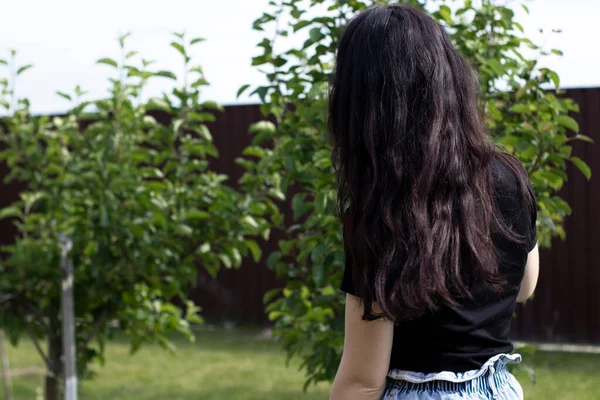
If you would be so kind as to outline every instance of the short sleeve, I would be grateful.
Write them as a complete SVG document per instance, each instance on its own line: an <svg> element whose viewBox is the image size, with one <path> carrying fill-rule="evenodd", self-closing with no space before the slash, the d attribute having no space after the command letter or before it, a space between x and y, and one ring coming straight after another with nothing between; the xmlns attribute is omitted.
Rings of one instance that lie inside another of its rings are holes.
<svg viewBox="0 0 600 400"><path fill-rule="evenodd" d="M343 277L340 286L340 290L348 294L355 295L356 297L357 293L353 281L353 267L351 259L348 253L346 252Z"/></svg>
<svg viewBox="0 0 600 400"><path fill-rule="evenodd" d="M494 182L494 198L495 204L503 220L508 226L519 238L519 250L529 252L537 245L537 233L536 229L537 213L537 206L534 192L526 170L517 159L505 154L499 154L492 166L492 174Z"/></svg>

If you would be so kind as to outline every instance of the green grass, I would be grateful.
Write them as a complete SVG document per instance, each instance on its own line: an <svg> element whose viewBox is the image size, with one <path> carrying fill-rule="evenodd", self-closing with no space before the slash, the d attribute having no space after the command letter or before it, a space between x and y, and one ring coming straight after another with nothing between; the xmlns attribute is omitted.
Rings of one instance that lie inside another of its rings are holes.
<svg viewBox="0 0 600 400"><path fill-rule="evenodd" d="M523 387L526 399L595 400L600 399L600 354L565 353L559 352L543 352L539 351L532 355L524 355L524 362L533 367L536 375L536 381L535 385L523 372L516 372L515 375Z"/></svg>
<svg viewBox="0 0 600 400"><path fill-rule="evenodd" d="M154 346L148 346L133 356L129 355L127 343L118 341L107 347L105 368L96 368L98 374L94 380L83 382L80 398L84 400L206 400L229 399L243 400L258 399L273 400L328 399L329 385L323 384L310 388L306 394L302 393L303 375L297 368L299 362L293 362L289 368L285 368L285 355L278 343L259 339L256 331L229 331L220 330L213 332L201 331L196 344L179 341L177 354L172 355ZM526 360L536 371L538 383L534 384L523 374L516 374L525 389L526 399L592 400L600 398L600 355L537 352L534 356L526 356ZM15 400L35 400L36 389L42 386L41 375L32 374L13 378ZM18 348L9 350L11 364L14 369L41 365L33 347L30 343L24 342Z"/></svg>
<svg viewBox="0 0 600 400"><path fill-rule="evenodd" d="M178 351L174 355L154 346L147 346L131 357L127 343L119 341L107 346L105 367L95 369L98 374L93 380L84 382L81 388L80 399L85 400L205 400L228 399L252 400L257 399L273 400L328 399L329 386L325 384L310 388L306 394L302 393L303 374L298 368L299 362L292 362L289 368L285 368L285 355L278 344L272 341L257 339L258 331L231 331L219 330L215 332L198 332L196 344L191 344L183 340L177 342ZM8 350L12 368L30 367L34 365L41 366L34 348L30 343L25 342L17 348ZM35 400L36 387L42 386L42 376L13 377L15 400ZM4 399L4 394L0 392L0 399Z"/></svg>

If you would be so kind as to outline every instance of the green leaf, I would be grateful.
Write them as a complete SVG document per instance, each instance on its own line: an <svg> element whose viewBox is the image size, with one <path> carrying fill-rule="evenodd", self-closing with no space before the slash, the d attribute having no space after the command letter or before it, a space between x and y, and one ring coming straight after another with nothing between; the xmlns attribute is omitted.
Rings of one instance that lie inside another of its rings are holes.
<svg viewBox="0 0 600 400"><path fill-rule="evenodd" d="M268 58L266 56L262 55L261 56L253 57L252 60L251 65L254 66L259 66L267 63L268 62Z"/></svg>
<svg viewBox="0 0 600 400"><path fill-rule="evenodd" d="M192 83L191 87L194 88L196 88L200 86L205 86L209 85L209 83L205 78L201 77Z"/></svg>
<svg viewBox="0 0 600 400"><path fill-rule="evenodd" d="M249 146L243 150L242 154L247 156L251 156L255 157L262 158L265 156L265 151L262 147L256 146Z"/></svg>
<svg viewBox="0 0 600 400"><path fill-rule="evenodd" d="M242 258L240 253L237 247L233 247L230 252L233 259L234 266L239 267L240 267L242 262Z"/></svg>
<svg viewBox="0 0 600 400"><path fill-rule="evenodd" d="M59 91L57 91L56 94L65 99L69 101L73 101L72 100L71 96L63 92Z"/></svg>
<svg viewBox="0 0 600 400"><path fill-rule="evenodd" d="M18 69L17 71L17 75L21 75L24 72L33 67L32 63L27 65L23 66Z"/></svg>
<svg viewBox="0 0 600 400"><path fill-rule="evenodd" d="M214 101L206 101L200 105L203 108L224 112L224 108L216 102Z"/></svg>
<svg viewBox="0 0 600 400"><path fill-rule="evenodd" d="M263 13L263 15L254 21L252 25L253 30L262 31L263 31L262 25L271 21L275 20L276 18L273 14Z"/></svg>
<svg viewBox="0 0 600 400"><path fill-rule="evenodd" d="M264 87L259 87L254 90L250 95L257 94L259 95L259 97L263 103L266 101L266 96L268 92L269 88L268 86L262 86Z"/></svg>
<svg viewBox="0 0 600 400"><path fill-rule="evenodd" d="M101 59L100 59L95 63L99 64L103 64L112 66L116 68L118 67L118 66L117 62L110 58L103 58Z"/></svg>
<svg viewBox="0 0 600 400"><path fill-rule="evenodd" d="M512 112L519 113L526 113L531 111L529 105L525 104L516 104L509 108L509 110Z"/></svg>
<svg viewBox="0 0 600 400"><path fill-rule="evenodd" d="M254 133L275 133L276 129L275 124L269 121L261 121L254 123L250 126L249 131L249 132Z"/></svg>
<svg viewBox="0 0 600 400"><path fill-rule="evenodd" d="M551 49L551 52L556 55L563 56L564 54L561 50L555 49Z"/></svg>
<svg viewBox="0 0 600 400"><path fill-rule="evenodd" d="M219 254L219 258L225 267L229 269L232 268L232 262L229 256L225 254Z"/></svg>
<svg viewBox="0 0 600 400"><path fill-rule="evenodd" d="M513 25L522 33L524 32L524 28L523 27L520 23L516 22L513 22Z"/></svg>
<svg viewBox="0 0 600 400"><path fill-rule="evenodd" d="M76 95L78 96L82 96L88 93L88 92L82 90L80 86L78 85L77 85L74 90Z"/></svg>
<svg viewBox="0 0 600 400"><path fill-rule="evenodd" d="M243 242L250 251L253 257L254 262L258 263L260 261L261 257L261 250L257 242L253 240L247 240Z"/></svg>
<svg viewBox="0 0 600 400"><path fill-rule="evenodd" d="M269 256L267 260L267 265L270 269L275 270L276 266L279 261L281 257L281 253L277 251L276 252L272 252Z"/></svg>
<svg viewBox="0 0 600 400"><path fill-rule="evenodd" d="M575 119L571 117L565 115L561 115L557 117L556 116L556 121L561 125L574 132L574 133L578 133L579 131L579 126Z"/></svg>
<svg viewBox="0 0 600 400"><path fill-rule="evenodd" d="M588 143L594 143L594 140L590 137L582 134L578 134L574 137L577 139Z"/></svg>
<svg viewBox="0 0 600 400"><path fill-rule="evenodd" d="M193 209L189 211L188 211L186 215L186 218L190 220L197 220L208 219L210 218L210 214L208 212L197 209Z"/></svg>
<svg viewBox="0 0 600 400"><path fill-rule="evenodd" d="M259 225L258 224L254 218L255 217L249 216L247 215L241 219L241 222L245 225L254 229L258 228Z"/></svg>
<svg viewBox="0 0 600 400"><path fill-rule="evenodd" d="M22 215L22 210L19 208L15 206L10 206L0 210L0 220L8 218L18 217Z"/></svg>
<svg viewBox="0 0 600 400"><path fill-rule="evenodd" d="M452 14L450 9L448 6L444 5L442 5L441 7L440 5L439 13L440 15L444 20L446 22L450 25L452 25L454 23L451 15Z"/></svg>
<svg viewBox="0 0 600 400"><path fill-rule="evenodd" d="M293 196L292 203L293 214L294 220L298 220L304 213L306 210L304 203L304 194L300 193L299 193Z"/></svg>
<svg viewBox="0 0 600 400"><path fill-rule="evenodd" d="M308 388L316 379L316 377L312 376L307 379L306 380L303 385L303 392L306 393Z"/></svg>
<svg viewBox="0 0 600 400"><path fill-rule="evenodd" d="M131 35L130 31L129 33L126 33L120 36L118 40L119 40L120 47L123 48L125 47L125 40Z"/></svg>
<svg viewBox="0 0 600 400"><path fill-rule="evenodd" d="M150 115L144 115L144 119L143 120L145 124L150 125L155 125L158 123L154 117Z"/></svg>
<svg viewBox="0 0 600 400"><path fill-rule="evenodd" d="M177 224L175 228L175 232L183 236L191 236L193 232L193 230L190 226L183 224Z"/></svg>
<svg viewBox="0 0 600 400"><path fill-rule="evenodd" d="M201 254L206 254L210 252L211 251L211 247L210 243L206 242L205 242L196 249L196 253Z"/></svg>
<svg viewBox="0 0 600 400"><path fill-rule="evenodd" d="M559 174L552 170L542 170L534 172L534 176L538 179L548 182L547 183L550 187L556 190L560 189L564 183L563 177Z"/></svg>
<svg viewBox="0 0 600 400"><path fill-rule="evenodd" d="M270 321L274 321L281 317L284 314L280 311L271 311L268 315L268 317Z"/></svg>
<svg viewBox="0 0 600 400"><path fill-rule="evenodd" d="M205 73L200 65L193 66L195 67L190 68L190 72L196 72L202 75Z"/></svg>
<svg viewBox="0 0 600 400"><path fill-rule="evenodd" d="M287 60L284 58L280 56L276 58L272 62L274 66L279 68L280 67L281 67L287 63Z"/></svg>
<svg viewBox="0 0 600 400"><path fill-rule="evenodd" d="M324 38L324 36L320 28L314 28L312 29L311 29L309 34L310 38L313 42L317 42Z"/></svg>
<svg viewBox="0 0 600 400"><path fill-rule="evenodd" d="M320 244L312 250L311 257L313 262L318 262L321 257L322 257L329 252L330 248L328 245L324 244Z"/></svg>
<svg viewBox="0 0 600 400"><path fill-rule="evenodd" d="M168 112L172 111L170 106L164 99L160 98L151 98L149 102L149 109L160 109Z"/></svg>
<svg viewBox="0 0 600 400"><path fill-rule="evenodd" d="M195 38L190 41L190 45L195 45L193 44L199 43L206 40L205 38L197 37Z"/></svg>
<svg viewBox="0 0 600 400"><path fill-rule="evenodd" d="M559 88L560 84L560 79L558 74L554 71L548 69L547 72L548 75L554 84L557 89Z"/></svg>
<svg viewBox="0 0 600 400"><path fill-rule="evenodd" d="M531 13L530 12L529 8L524 4L522 4L522 8L524 9L527 14Z"/></svg>
<svg viewBox="0 0 600 400"><path fill-rule="evenodd" d="M193 128L196 133L198 133L199 136L207 141L212 142L213 139L211 134L208 128L205 124L201 124L194 127Z"/></svg>
<svg viewBox="0 0 600 400"><path fill-rule="evenodd" d="M323 264L321 263L313 263L312 266L311 271L311 275L313 280L317 286L318 287L324 286L323 285L325 281L325 269Z"/></svg>
<svg viewBox="0 0 600 400"><path fill-rule="evenodd" d="M315 197L314 203L315 211L320 214L322 214L325 210L327 202L327 198L326 193L322 192Z"/></svg>
<svg viewBox="0 0 600 400"><path fill-rule="evenodd" d="M35 203L39 200L46 197L46 194L43 192L36 192L32 193L21 193L20 197L21 197L25 204L24 203L25 212L28 213L32 208Z"/></svg>
<svg viewBox="0 0 600 400"><path fill-rule="evenodd" d="M239 90L237 91L236 98L239 98L243 92L247 90L250 86L249 84L244 84L246 85L241 86Z"/></svg>
<svg viewBox="0 0 600 400"><path fill-rule="evenodd" d="M8 65L7 61L3 60L5 59L0 59L0 65Z"/></svg>
<svg viewBox="0 0 600 400"><path fill-rule="evenodd" d="M173 73L169 71L163 70L160 71L156 72L155 71L154 75L157 76L169 78L175 80L177 79L177 76Z"/></svg>
<svg viewBox="0 0 600 400"><path fill-rule="evenodd" d="M310 25L312 23L311 21L303 20L302 20L293 25L293 31L296 32L301 29L305 27Z"/></svg>
<svg viewBox="0 0 600 400"><path fill-rule="evenodd" d="M467 12L468 10L469 12L469 9L465 7L457 9L455 14L456 16L457 17Z"/></svg>
<svg viewBox="0 0 600 400"><path fill-rule="evenodd" d="M184 120L180 118L178 118L173 121L173 133L174 131L175 135L178 135L180 129L184 122Z"/></svg>
<svg viewBox="0 0 600 400"><path fill-rule="evenodd" d="M191 112L187 115L191 120L201 122L212 122L216 121L216 117L211 113L205 112Z"/></svg>
<svg viewBox="0 0 600 400"><path fill-rule="evenodd" d="M142 64L145 68L146 67L156 62L154 60L150 60L142 59Z"/></svg>
<svg viewBox="0 0 600 400"><path fill-rule="evenodd" d="M271 302L271 300L281 292L281 289L280 288L276 288L268 291L267 291L263 297L263 303L266 304L270 302Z"/></svg>
<svg viewBox="0 0 600 400"><path fill-rule="evenodd" d="M592 179L591 178L591 170L587 163L578 157L574 156L570 158L570 160L583 174L586 178L588 180Z"/></svg>
<svg viewBox="0 0 600 400"><path fill-rule="evenodd" d="M498 76L502 76L504 74L505 70L503 66L500 62L499 60L492 58L486 60L487 63Z"/></svg>
<svg viewBox="0 0 600 400"><path fill-rule="evenodd" d="M187 59L187 54L183 46L180 44L176 42L173 42L169 45L175 49L182 55Z"/></svg>
<svg viewBox="0 0 600 400"><path fill-rule="evenodd" d="M136 51L130 51L126 54L125 58L128 59L138 54L138 52Z"/></svg>

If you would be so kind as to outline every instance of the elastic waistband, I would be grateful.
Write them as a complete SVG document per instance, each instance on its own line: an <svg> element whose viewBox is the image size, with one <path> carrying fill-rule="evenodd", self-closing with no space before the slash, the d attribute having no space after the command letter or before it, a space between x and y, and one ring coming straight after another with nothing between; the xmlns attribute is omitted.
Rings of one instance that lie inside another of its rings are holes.
<svg viewBox="0 0 600 400"><path fill-rule="evenodd" d="M415 383L404 380L395 380L391 379L387 386L388 397L384 398L395 398L403 393L440 393L460 393L468 396L474 394L489 393L494 394L512 378L505 365L502 365L499 370L488 370L488 373L469 380L456 382L444 380L433 380L420 383Z"/></svg>
<svg viewBox="0 0 600 400"><path fill-rule="evenodd" d="M522 357L518 354L499 354L489 359L479 370L472 370L460 373L448 371L427 374L413 371L395 370L389 370L388 377L399 382L418 384L433 382L437 384L441 382L454 383L466 383L489 374L498 375L500 379L504 375L509 376L506 368L506 364L513 363L519 363ZM503 370L507 374L501 374Z"/></svg>
<svg viewBox="0 0 600 400"><path fill-rule="evenodd" d="M519 363L522 357L518 354L498 354L487 361L480 369L459 373L448 371L427 374L410 371L393 370L388 373L388 381L386 389L385 399L395 399L405 393L460 393L464 395L490 393L493 398L497 398L498 390L513 379L506 366L509 363Z"/></svg>

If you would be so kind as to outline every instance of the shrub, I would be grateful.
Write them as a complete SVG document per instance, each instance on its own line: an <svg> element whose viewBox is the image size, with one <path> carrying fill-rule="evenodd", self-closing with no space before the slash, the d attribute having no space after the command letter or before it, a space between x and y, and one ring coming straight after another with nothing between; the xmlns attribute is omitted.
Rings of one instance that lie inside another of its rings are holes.
<svg viewBox="0 0 600 400"><path fill-rule="evenodd" d="M151 62L140 58L125 46L125 37L120 38L121 61L105 58L97 62L113 69L108 98L82 102L83 91L78 87L72 93L58 92L60 96L73 104L72 110L63 117L32 117L27 99L17 99L13 89L15 78L26 70L9 61L10 80L2 80L4 103L9 115L1 121L5 129L0 157L11 169L6 181L17 180L26 186L19 200L0 211L0 218L12 218L18 231L14 244L3 248L4 263L0 265L0 325L15 344L25 333L35 342L48 370L46 399L60 398L61 357L62 353L60 307L61 279L59 233L72 237L73 247L69 255L74 265L74 295L78 368L84 376L89 375L88 364L94 361L103 362L104 343L116 332L111 327L114 322L131 342L133 352L146 342L155 342L172 350L168 334L176 331L193 339L190 323L201 323L197 306L188 301L182 309L171 301L175 297L185 298L189 286L195 282L199 264L214 277L220 266L237 267L248 252L258 259L261 252L256 242L246 237L267 234L269 228L248 198L224 184L228 177L209 170L209 157L219 156L205 122L214 120L220 108L215 102L201 100L200 89L208 83L200 66L191 64L188 48L203 39L188 40L179 33L171 45L183 58L184 83L161 97L143 101L142 92L150 79L178 79L174 72L151 70ZM47 340L47 353L39 342Z"/></svg>

